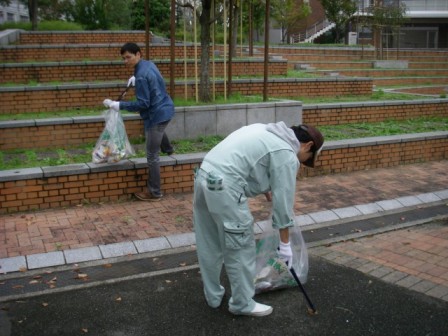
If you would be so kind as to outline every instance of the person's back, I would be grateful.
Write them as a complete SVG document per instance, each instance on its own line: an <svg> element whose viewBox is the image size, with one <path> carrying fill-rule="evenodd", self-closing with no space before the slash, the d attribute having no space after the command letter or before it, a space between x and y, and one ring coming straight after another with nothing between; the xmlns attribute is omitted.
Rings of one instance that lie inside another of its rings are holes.
<svg viewBox="0 0 448 336"><path fill-rule="evenodd" d="M262 188L268 188L269 174L270 167L274 167L278 165L287 165L292 168L297 165L296 151L299 145L297 140L288 139L287 128L283 123L278 124L254 124L240 128L232 133L210 151L205 157L201 167L207 170L216 170L227 179L231 179L232 182L244 187L248 196L257 193L263 192Z"/></svg>

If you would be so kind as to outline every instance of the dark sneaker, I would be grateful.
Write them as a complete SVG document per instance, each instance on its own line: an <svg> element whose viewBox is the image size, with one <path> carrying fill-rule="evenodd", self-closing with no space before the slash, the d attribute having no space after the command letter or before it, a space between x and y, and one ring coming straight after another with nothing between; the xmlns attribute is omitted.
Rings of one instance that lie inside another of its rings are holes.
<svg viewBox="0 0 448 336"><path fill-rule="evenodd" d="M138 199L142 201L150 201L154 202L159 201L162 199L162 195L160 196L155 196L147 192L140 192L138 193L134 193L134 196Z"/></svg>
<svg viewBox="0 0 448 336"><path fill-rule="evenodd" d="M162 150L160 151L165 154L170 155L174 154L175 150L174 146L173 148L172 146L171 150L166 151Z"/></svg>

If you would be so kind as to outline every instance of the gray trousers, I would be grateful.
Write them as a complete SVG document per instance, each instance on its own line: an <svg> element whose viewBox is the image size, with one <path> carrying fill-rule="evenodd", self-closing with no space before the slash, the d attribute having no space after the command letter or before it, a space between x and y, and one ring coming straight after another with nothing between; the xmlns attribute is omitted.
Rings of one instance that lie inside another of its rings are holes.
<svg viewBox="0 0 448 336"><path fill-rule="evenodd" d="M205 298L210 307L218 307L221 303L224 293L224 289L219 282L223 264L229 278L232 294L229 302L229 309L233 312L251 312L255 305L254 296L255 259L256 255L253 227L253 218L250 212L246 196L237 188L232 188L227 185L224 177L223 182L224 190L210 190L207 186L207 173L200 169L196 174L194 188L193 216L199 265L203 282Z"/></svg>
<svg viewBox="0 0 448 336"><path fill-rule="evenodd" d="M155 196L161 196L161 188L160 165L159 151L161 148L163 152L168 152L173 149L165 132L166 127L169 123L169 121L166 122L162 123L145 130L146 150L147 161L148 167L148 176L147 185L149 193Z"/></svg>

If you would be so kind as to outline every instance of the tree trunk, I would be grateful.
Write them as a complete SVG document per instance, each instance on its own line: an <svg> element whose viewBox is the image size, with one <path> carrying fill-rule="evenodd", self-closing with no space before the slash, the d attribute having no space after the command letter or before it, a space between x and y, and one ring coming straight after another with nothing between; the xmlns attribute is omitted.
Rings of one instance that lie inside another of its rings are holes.
<svg viewBox="0 0 448 336"><path fill-rule="evenodd" d="M28 11L31 23L32 23L32 29L33 31L37 30L38 11L38 6L37 1L39 0L28 0Z"/></svg>
<svg viewBox="0 0 448 336"><path fill-rule="evenodd" d="M211 4L212 0L202 0L202 12L200 16L201 33L200 37L201 41L201 55L200 78L199 99L203 102L207 102L211 101L210 86L209 70L210 58L210 43L211 39L210 35L211 13Z"/></svg>
<svg viewBox="0 0 448 336"><path fill-rule="evenodd" d="M232 12L232 34L231 32L232 38L232 48L231 52L233 57L236 57L236 51L238 42L238 31L239 19L240 9L237 4L234 3L234 6Z"/></svg>

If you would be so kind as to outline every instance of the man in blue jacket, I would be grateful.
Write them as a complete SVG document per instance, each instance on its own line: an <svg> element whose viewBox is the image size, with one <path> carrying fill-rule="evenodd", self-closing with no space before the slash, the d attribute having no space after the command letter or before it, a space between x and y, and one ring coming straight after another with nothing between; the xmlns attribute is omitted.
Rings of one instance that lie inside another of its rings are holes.
<svg viewBox="0 0 448 336"><path fill-rule="evenodd" d="M255 124L243 127L233 132L220 143L208 152L195 176L193 214L198 258L206 301L209 306L215 308L221 305L224 294L224 288L220 283L221 269L225 266L231 288L231 297L229 301L229 311L236 315L265 316L274 311L272 307L254 301L256 256L253 220L248 203L248 198L263 194L272 202L272 226L279 231L280 244L278 250L279 257L289 265L293 264L291 247L289 239L289 228L295 224L294 208L297 174L301 163L312 168L323 146L323 135L315 127L304 125L287 127L284 122L268 124Z"/></svg>
<svg viewBox="0 0 448 336"><path fill-rule="evenodd" d="M135 89L136 101L114 101L107 99L103 102L106 107L119 111L123 109L132 112L138 112L143 120L145 133L148 170L147 190L143 192L139 192L134 194L137 199L144 201L158 201L162 198L159 157L159 149L168 154L173 154L173 148L165 132L167 126L174 115L175 111L174 104L167 92L165 82L161 74L155 64L151 61L143 60L141 50L137 44L133 43L125 43L121 49L121 54L126 66L134 67L134 76L129 79L128 86L135 85Z"/></svg>

